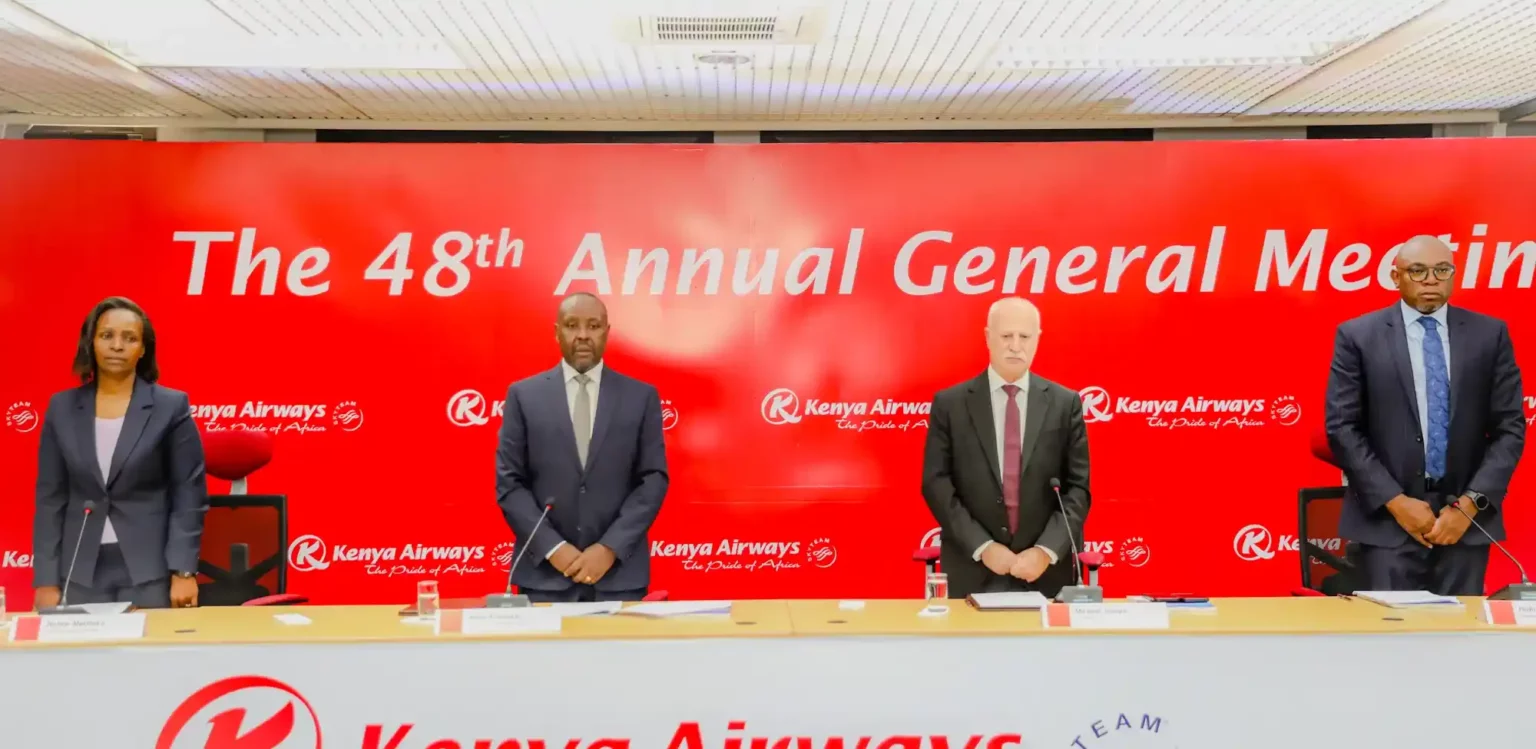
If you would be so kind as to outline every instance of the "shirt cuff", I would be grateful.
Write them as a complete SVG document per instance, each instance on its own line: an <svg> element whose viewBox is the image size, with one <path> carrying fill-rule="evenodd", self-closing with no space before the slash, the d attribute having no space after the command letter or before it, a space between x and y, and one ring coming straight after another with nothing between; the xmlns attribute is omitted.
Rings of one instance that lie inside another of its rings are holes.
<svg viewBox="0 0 1536 749"><path fill-rule="evenodd" d="M550 551L546 554L545 559L547 560L551 558L555 552L565 545L566 542L560 540L556 545L552 547Z"/></svg>
<svg viewBox="0 0 1536 749"><path fill-rule="evenodd" d="M1057 553L1053 550L1042 545L1038 545L1035 547L1042 550L1048 557L1052 565L1056 564L1059 560Z"/></svg>
<svg viewBox="0 0 1536 749"><path fill-rule="evenodd" d="M972 557L973 561L980 561L983 553L986 548L994 542L989 540L977 548L973 553Z"/></svg>

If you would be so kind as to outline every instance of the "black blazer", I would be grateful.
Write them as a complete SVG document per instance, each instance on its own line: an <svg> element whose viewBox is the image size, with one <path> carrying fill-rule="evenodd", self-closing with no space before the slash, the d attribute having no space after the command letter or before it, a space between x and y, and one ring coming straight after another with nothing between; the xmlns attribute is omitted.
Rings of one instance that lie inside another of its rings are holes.
<svg viewBox="0 0 1536 749"><path fill-rule="evenodd" d="M1411 540L1385 508L1387 502L1399 494L1426 499L1424 446L1401 303L1339 324L1326 397L1325 426L1331 450L1348 478L1348 489L1340 518L1340 533L1348 539L1376 546L1396 546ZM1505 533L1501 508L1510 479L1522 453L1525 434L1521 377L1505 322L1455 306L1447 310L1451 399L1451 418L1442 493L1457 496L1468 490L1486 494L1491 506L1478 514L1478 522L1501 541ZM1472 528L1460 540L1467 544L1488 544L1487 538Z"/></svg>
<svg viewBox="0 0 1536 749"><path fill-rule="evenodd" d="M601 591L630 591L648 588L650 571L649 529L660 511L669 481L658 391L654 387L604 366L598 388L597 410L585 466L579 461L562 368L557 367L513 384L508 388L496 460L497 502L516 540L516 555L526 546L529 553L513 573L513 582L520 587L547 591L564 590L575 584L544 559L561 540L573 545L579 551L599 542L615 552L615 566L594 586ZM546 503L553 499L554 506L537 534L532 532Z"/></svg>
<svg viewBox="0 0 1536 749"><path fill-rule="evenodd" d="M1051 597L1072 579L1072 546L1068 536L1080 542L1091 499L1089 480L1089 449L1081 400L1077 392L1030 373L1022 450L1018 527L1015 534L1008 533L988 378L984 371L980 376L939 392L933 401L923 463L922 494L941 529L941 563L948 578L951 598L962 598L980 590L992 572L971 557L987 540L1000 543L1017 552L1039 544L1055 552L1059 560L1034 586ZM1052 477L1060 480L1063 503L1068 514L1064 517L1050 484Z"/></svg>
<svg viewBox="0 0 1536 749"><path fill-rule="evenodd" d="M168 578L171 571L196 571L208 501L203 450L186 393L138 380L135 385L107 477L101 475L95 447L95 384L89 384L54 394L47 407L39 447L34 530L34 586L63 586L79 538L79 553L72 582L91 587L106 517L111 519L133 583L139 585ZM86 501L95 502L88 519L84 513Z"/></svg>

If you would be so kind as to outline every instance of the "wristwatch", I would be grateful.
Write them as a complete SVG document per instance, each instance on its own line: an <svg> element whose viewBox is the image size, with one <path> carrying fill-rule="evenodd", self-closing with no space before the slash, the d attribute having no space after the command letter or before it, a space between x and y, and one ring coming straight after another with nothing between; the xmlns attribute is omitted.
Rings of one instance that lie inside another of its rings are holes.
<svg viewBox="0 0 1536 749"><path fill-rule="evenodd" d="M197 575L195 572L190 572L178 570L170 572L174 577L186 579L195 579Z"/></svg>
<svg viewBox="0 0 1536 749"><path fill-rule="evenodd" d="M1475 508L1480 512L1487 510L1490 504L1486 496L1482 493L1468 490L1464 492L1464 496L1471 500Z"/></svg>

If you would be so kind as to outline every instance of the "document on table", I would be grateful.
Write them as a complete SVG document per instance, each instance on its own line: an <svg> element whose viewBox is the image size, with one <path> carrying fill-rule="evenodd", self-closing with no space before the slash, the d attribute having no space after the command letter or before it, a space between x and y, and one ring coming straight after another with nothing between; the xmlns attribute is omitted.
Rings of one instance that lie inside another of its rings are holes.
<svg viewBox="0 0 1536 749"><path fill-rule="evenodd" d="M71 604L70 608L77 607L85 613L94 616L111 615L127 613L132 604L129 602L110 602L102 603Z"/></svg>
<svg viewBox="0 0 1536 749"><path fill-rule="evenodd" d="M1455 597L1443 596L1420 590L1414 591L1357 591L1353 594L1362 599L1393 608L1423 610L1464 610L1464 604Z"/></svg>
<svg viewBox="0 0 1536 749"><path fill-rule="evenodd" d="M580 602L554 603L550 606L562 617L570 617L608 615L619 612L623 606L622 602L616 601L601 601L599 602Z"/></svg>
<svg viewBox="0 0 1536 749"><path fill-rule="evenodd" d="M663 618L690 616L728 616L731 612L733 604L729 601L678 601L676 602L653 602L643 603L620 610L618 614Z"/></svg>
<svg viewBox="0 0 1536 749"><path fill-rule="evenodd" d="M1027 591L1023 592L978 593L968 596L968 602L978 610L986 611L1038 610L1049 604L1048 600L1039 591Z"/></svg>

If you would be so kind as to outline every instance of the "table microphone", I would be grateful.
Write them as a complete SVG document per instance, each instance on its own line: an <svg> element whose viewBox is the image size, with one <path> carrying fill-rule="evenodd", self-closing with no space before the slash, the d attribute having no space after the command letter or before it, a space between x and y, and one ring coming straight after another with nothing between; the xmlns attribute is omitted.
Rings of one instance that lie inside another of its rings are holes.
<svg viewBox="0 0 1536 749"><path fill-rule="evenodd" d="M1101 587L1094 585L1084 585L1078 555L1078 548L1070 527L1070 518L1061 495L1061 481L1057 478L1051 478L1050 484L1062 513L1073 557L1074 584L1063 587L1056 596L1057 601L1063 603L1099 603L1103 601L1103 593Z"/></svg>
<svg viewBox="0 0 1536 749"><path fill-rule="evenodd" d="M504 593L486 596L485 608L520 608L529 607L531 603L525 594L514 594L512 578L514 573L523 557L532 546L531 541L544 522L553 506L555 498L549 498L546 502L543 512L527 538L523 541L522 546L509 569L506 589Z"/></svg>
<svg viewBox="0 0 1536 749"><path fill-rule="evenodd" d="M1531 583L1523 567L1516 557L1511 553L1471 516L1458 503L1451 504L1461 513L1507 558L1514 564L1520 576L1520 582L1507 585L1491 594L1488 600L1503 600L1536 601L1536 586Z"/></svg>
<svg viewBox="0 0 1536 749"><path fill-rule="evenodd" d="M67 598L80 548L89 518L95 507L94 501L86 500L83 506L83 519L81 528L77 538L77 542L61 593L60 605L51 608L39 610L39 615L74 614L81 614L86 613L82 607L71 607L67 605Z"/></svg>

